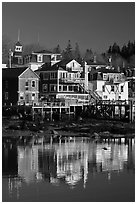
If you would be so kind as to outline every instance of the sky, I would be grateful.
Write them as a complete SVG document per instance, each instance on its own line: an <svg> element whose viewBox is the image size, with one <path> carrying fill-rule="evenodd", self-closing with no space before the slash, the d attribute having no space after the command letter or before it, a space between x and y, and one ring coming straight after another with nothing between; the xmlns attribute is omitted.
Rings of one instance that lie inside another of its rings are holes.
<svg viewBox="0 0 137 204"><path fill-rule="evenodd" d="M71 42L73 49L75 49L75 43L78 43L81 51L85 51L87 49L92 49L92 51L101 53L108 50L109 46L116 42L120 47L128 43L129 40L133 42L135 39L135 2L2 2L2 34L8 36L12 41L16 43L18 39L18 30L20 30L20 41L23 45L28 44L34 43L38 43L48 49L56 47L59 44L62 50L66 48L69 39Z"/></svg>

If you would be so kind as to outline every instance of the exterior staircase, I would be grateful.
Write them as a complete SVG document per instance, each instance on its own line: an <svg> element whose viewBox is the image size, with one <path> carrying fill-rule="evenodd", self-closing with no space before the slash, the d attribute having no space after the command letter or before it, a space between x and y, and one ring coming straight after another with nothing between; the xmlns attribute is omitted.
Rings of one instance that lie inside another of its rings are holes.
<svg viewBox="0 0 137 204"><path fill-rule="evenodd" d="M81 88L82 88L85 93L89 94L89 102L92 103L96 102L97 101L102 100L102 98L96 91L92 91L88 88L89 89L86 88L84 83L81 83L79 84Z"/></svg>

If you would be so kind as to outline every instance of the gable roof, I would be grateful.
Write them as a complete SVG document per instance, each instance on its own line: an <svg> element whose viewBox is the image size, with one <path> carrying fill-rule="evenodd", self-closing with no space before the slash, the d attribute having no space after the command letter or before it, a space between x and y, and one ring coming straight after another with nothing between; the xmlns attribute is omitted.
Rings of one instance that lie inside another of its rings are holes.
<svg viewBox="0 0 137 204"><path fill-rule="evenodd" d="M18 68L8 68L2 69L2 78L16 78L28 68L29 67L20 67Z"/></svg>
<svg viewBox="0 0 137 204"><path fill-rule="evenodd" d="M67 64L73 60L74 59L70 59L68 60L64 59L60 61L53 65L57 65L61 67L66 67Z"/></svg>
<svg viewBox="0 0 137 204"><path fill-rule="evenodd" d="M64 71L66 70L61 67L62 66L58 66L60 65L57 63L52 66L46 63L41 66L42 68L37 71L52 71L63 70L61 71L65 70Z"/></svg>
<svg viewBox="0 0 137 204"><path fill-rule="evenodd" d="M22 78L23 77L24 78L24 76L25 76L25 79L27 77L30 78L35 75L38 78L40 77L37 75L37 73L34 72L29 66L27 69L24 70L19 76L19 78ZM24 75L24 76L23 76ZM26 75L26 76L25 75Z"/></svg>
<svg viewBox="0 0 137 204"><path fill-rule="evenodd" d="M86 63L87 61L87 65L94 65L98 66L101 65L106 66L107 64L106 63L97 61L98 62L94 62L91 60L87 60Z"/></svg>
<svg viewBox="0 0 137 204"><path fill-rule="evenodd" d="M18 46L22 46L20 42L19 41L14 45Z"/></svg>

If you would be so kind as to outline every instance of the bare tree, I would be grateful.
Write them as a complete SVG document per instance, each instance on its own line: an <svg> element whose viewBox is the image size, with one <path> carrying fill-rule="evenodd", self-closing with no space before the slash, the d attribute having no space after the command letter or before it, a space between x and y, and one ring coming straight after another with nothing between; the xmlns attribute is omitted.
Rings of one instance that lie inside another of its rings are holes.
<svg viewBox="0 0 137 204"><path fill-rule="evenodd" d="M2 35L2 63L8 64L9 50L12 49L13 51L14 45L11 39L7 36L6 35Z"/></svg>

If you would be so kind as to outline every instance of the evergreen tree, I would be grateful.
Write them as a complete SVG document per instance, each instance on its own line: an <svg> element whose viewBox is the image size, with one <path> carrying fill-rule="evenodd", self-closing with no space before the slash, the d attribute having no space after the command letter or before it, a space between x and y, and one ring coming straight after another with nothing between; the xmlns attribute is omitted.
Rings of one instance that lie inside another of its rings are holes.
<svg viewBox="0 0 137 204"><path fill-rule="evenodd" d="M112 47L112 54L120 54L120 47L116 44L118 43L114 43Z"/></svg>
<svg viewBox="0 0 137 204"><path fill-rule="evenodd" d="M109 46L109 48L107 52L109 54L113 53L112 52L112 46Z"/></svg>
<svg viewBox="0 0 137 204"><path fill-rule="evenodd" d="M25 45L23 51L24 56L25 55L30 54L33 52L36 52L44 50L44 47L38 44L33 43L31 44Z"/></svg>
<svg viewBox="0 0 137 204"><path fill-rule="evenodd" d="M6 63L8 63L9 55L9 51L11 48L12 52L14 47L13 44L13 43L8 36L4 35L2 37L2 63L8 64Z"/></svg>
<svg viewBox="0 0 137 204"><path fill-rule="evenodd" d="M81 56L78 43L76 43L75 48L74 57L79 63L81 60Z"/></svg>
<svg viewBox="0 0 137 204"><path fill-rule="evenodd" d="M56 46L53 50L54 53L56 53L60 54L61 53L61 49L59 44L58 43L57 48Z"/></svg>
<svg viewBox="0 0 137 204"><path fill-rule="evenodd" d="M87 49L85 55L84 59L87 61L90 61L88 60L93 61L93 53L91 49Z"/></svg>
<svg viewBox="0 0 137 204"><path fill-rule="evenodd" d="M121 56L126 59L128 58L128 49L126 45L124 44L121 50Z"/></svg>
<svg viewBox="0 0 137 204"><path fill-rule="evenodd" d="M133 43L129 41L127 45L128 53L128 55L129 57L135 54L135 48L134 43Z"/></svg>
<svg viewBox="0 0 137 204"><path fill-rule="evenodd" d="M64 54L64 58L68 60L71 60L73 58L72 53L72 48L70 40L69 39L68 44L65 50Z"/></svg>

